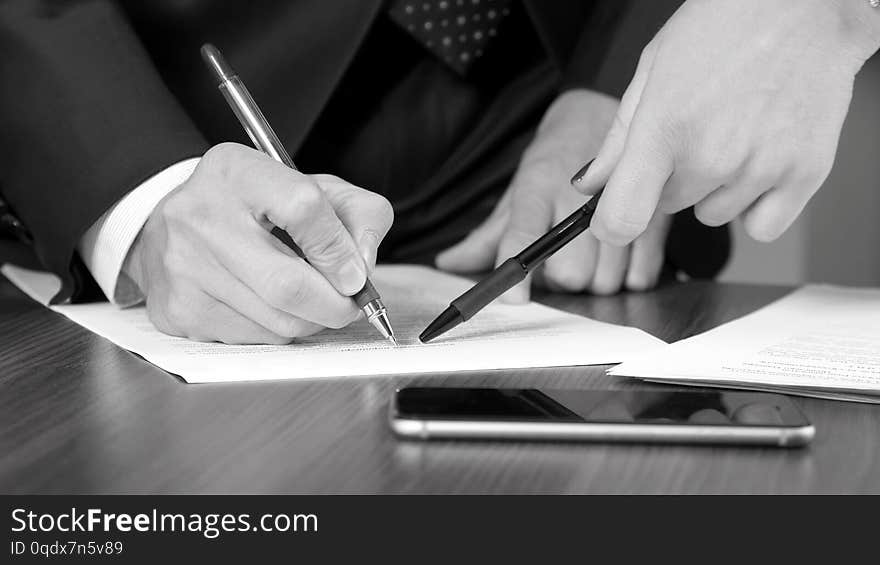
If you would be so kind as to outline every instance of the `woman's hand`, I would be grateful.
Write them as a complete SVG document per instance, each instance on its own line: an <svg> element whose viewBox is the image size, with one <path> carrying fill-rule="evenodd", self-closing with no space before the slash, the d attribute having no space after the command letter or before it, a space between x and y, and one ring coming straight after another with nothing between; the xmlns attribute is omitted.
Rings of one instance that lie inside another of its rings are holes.
<svg viewBox="0 0 880 565"><path fill-rule="evenodd" d="M622 100L614 124L592 166L572 181L576 188L589 195L607 184L590 229L602 241L624 246L644 232L657 212L673 213L694 205L698 220L713 227L743 216L747 233L761 241L774 240L790 226L831 170L842 125L850 102L854 77L864 62L880 45L880 14L866 3L846 0L689 0L675 14L643 52L637 71Z"/></svg>

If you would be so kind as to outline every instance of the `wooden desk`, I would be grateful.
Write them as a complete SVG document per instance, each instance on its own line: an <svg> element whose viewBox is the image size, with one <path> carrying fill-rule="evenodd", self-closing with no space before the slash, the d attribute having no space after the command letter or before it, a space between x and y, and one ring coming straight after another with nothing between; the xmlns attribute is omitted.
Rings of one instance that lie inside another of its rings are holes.
<svg viewBox="0 0 880 565"><path fill-rule="evenodd" d="M393 388L409 383L488 385L552 385L559 388L636 387L659 389L664 387L607 378L602 367L551 369L395 378L189 385L36 304L0 279L0 493L880 493L880 406L807 399L797 400L818 428L813 445L803 450L574 444L403 442L394 439L385 420ZM602 320L635 325L669 341L689 336L753 310L787 293L790 289L697 282L666 287L653 292L612 297L544 296L545 303Z"/></svg>

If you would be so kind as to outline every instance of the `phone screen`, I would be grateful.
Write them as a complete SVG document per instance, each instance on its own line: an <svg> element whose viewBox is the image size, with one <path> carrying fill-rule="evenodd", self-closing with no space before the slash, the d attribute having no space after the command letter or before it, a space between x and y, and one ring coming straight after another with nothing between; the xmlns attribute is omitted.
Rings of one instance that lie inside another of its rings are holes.
<svg viewBox="0 0 880 565"><path fill-rule="evenodd" d="M744 426L799 427L809 425L808 420L787 397L775 394L725 391L627 391L475 388L422 388L412 387L397 391L397 418L424 420L590 423Z"/></svg>

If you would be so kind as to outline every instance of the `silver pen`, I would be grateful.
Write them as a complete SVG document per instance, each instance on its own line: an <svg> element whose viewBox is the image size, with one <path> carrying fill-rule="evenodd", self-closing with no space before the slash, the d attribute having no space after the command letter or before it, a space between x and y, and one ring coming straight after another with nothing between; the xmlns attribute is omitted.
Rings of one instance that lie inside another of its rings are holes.
<svg viewBox="0 0 880 565"><path fill-rule="evenodd" d="M295 170L296 166L239 77L228 64L217 48L210 44L206 44L201 47L202 57L210 69L217 76L219 89L256 147L278 161ZM362 310L371 324L387 339L397 346L393 330L387 315L387 310L372 283L367 279L364 287L352 297ZM298 248L287 233L275 227L272 233L298 252Z"/></svg>

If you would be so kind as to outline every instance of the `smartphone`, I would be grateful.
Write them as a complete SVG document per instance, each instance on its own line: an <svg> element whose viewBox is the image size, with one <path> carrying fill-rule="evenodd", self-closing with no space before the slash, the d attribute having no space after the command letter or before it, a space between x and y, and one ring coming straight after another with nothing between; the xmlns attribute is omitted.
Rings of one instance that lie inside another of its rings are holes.
<svg viewBox="0 0 880 565"><path fill-rule="evenodd" d="M730 444L792 447L807 445L814 437L814 427L790 399L782 395L763 393L695 390L691 391L567 390L513 388L438 388L410 387L397 390L391 408L391 427L398 436L415 439L481 439L711 444Z"/></svg>

